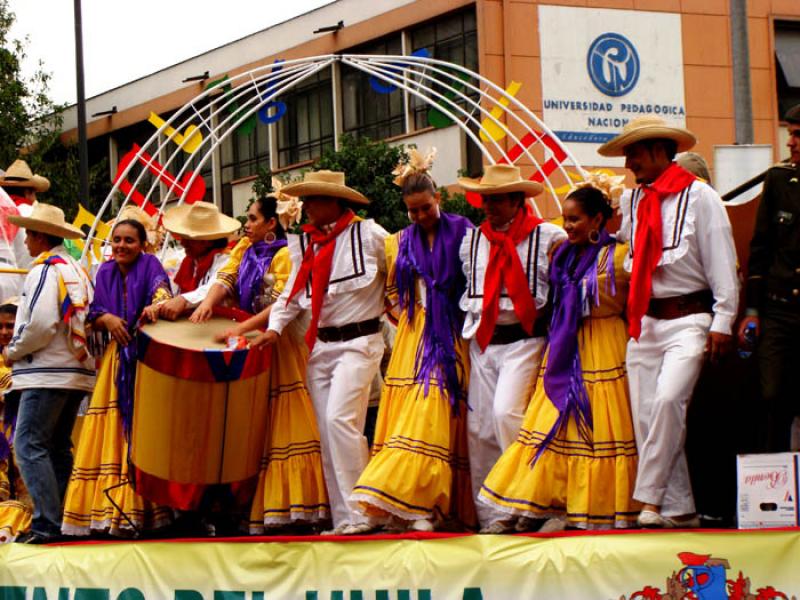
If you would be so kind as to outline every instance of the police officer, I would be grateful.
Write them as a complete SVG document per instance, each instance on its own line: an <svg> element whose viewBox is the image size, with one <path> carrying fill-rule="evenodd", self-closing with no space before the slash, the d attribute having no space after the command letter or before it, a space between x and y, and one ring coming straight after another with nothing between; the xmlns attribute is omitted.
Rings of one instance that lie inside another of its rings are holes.
<svg viewBox="0 0 800 600"><path fill-rule="evenodd" d="M761 388L766 410L765 439L760 440L765 450L771 452L789 451L791 427L794 416L800 414L800 401L792 391L792 383L800 369L800 105L795 105L785 115L789 137L788 145L791 155L788 160L775 165L767 171L753 237L751 241L746 294L746 314L739 328L740 343L745 344L745 331L749 324L753 326L756 337L760 337L758 348L758 360Z"/></svg>

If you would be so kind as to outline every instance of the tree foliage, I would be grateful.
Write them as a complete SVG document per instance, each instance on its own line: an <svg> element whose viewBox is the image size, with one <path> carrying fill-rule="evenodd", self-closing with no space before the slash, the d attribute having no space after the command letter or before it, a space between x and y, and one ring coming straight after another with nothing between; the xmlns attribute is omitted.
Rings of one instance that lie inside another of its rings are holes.
<svg viewBox="0 0 800 600"><path fill-rule="evenodd" d="M51 183L51 189L40 197L42 201L61 206L70 218L77 208L79 197L78 153L76 144L64 144L60 136L62 127L64 106L54 103L49 96L49 85L51 76L40 62L33 75L25 76L22 70L29 39L18 40L10 38L10 30L16 18L10 8L8 0L0 0L0 168L5 169L17 158L23 158L34 172L48 178ZM90 168L90 194L100 200L110 188L107 160ZM91 209L96 203L84 198L84 203Z"/></svg>

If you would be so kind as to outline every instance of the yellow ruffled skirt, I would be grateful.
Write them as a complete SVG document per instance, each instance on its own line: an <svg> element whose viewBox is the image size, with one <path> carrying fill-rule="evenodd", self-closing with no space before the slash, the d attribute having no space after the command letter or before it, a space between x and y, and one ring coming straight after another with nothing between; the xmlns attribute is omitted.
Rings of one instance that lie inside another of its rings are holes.
<svg viewBox="0 0 800 600"><path fill-rule="evenodd" d="M543 376L546 371L546 359L517 440L505 451L484 482L478 499L510 515L537 518L565 516L569 525L587 529L625 528L634 524L640 507L632 498L637 468L637 454L629 400L625 363L627 338L625 324L619 317L585 319L578 333L579 352L593 419L593 440L591 445L580 437L574 420L570 420L532 466L538 447L557 419L558 413L544 391Z"/></svg>
<svg viewBox="0 0 800 600"><path fill-rule="evenodd" d="M73 469L66 495L62 531L68 535L84 536L94 532L104 532L116 536L131 536L135 532L129 520L140 530L151 530L169 524L174 512L168 507L155 505L138 495L128 482L128 444L123 433L122 421L119 412L115 383L118 361L117 344L112 341L103 355L88 410L84 418Z"/></svg>
<svg viewBox="0 0 800 600"><path fill-rule="evenodd" d="M329 504L323 474L319 434L312 405L305 383L305 372L308 352L304 340L288 328L274 348L270 377L269 417L270 422L259 474L257 488L250 511L249 530L251 534L261 534L268 528L299 522L315 522L329 518Z"/></svg>
<svg viewBox="0 0 800 600"><path fill-rule="evenodd" d="M475 522L475 507L471 496L466 431L466 404L462 402L457 416L434 380L425 396L424 385L414 382L416 351L422 342L425 311L418 307L410 324L404 312L399 322L393 350L385 378L376 425L372 457L359 479L350 498L364 514L382 516L390 515L409 521L424 519L456 520L471 527ZM463 341L456 346L461 381L465 391L468 374L468 347Z"/></svg>
<svg viewBox="0 0 800 600"><path fill-rule="evenodd" d="M7 500L0 503L0 543L6 543L13 542L20 534L28 531L31 527L32 513L32 508L28 504L15 500Z"/></svg>

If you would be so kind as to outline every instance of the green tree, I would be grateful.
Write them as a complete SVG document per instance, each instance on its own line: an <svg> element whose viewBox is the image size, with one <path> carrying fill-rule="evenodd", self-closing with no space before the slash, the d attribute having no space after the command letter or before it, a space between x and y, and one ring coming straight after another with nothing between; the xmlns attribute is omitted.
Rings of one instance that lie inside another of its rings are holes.
<svg viewBox="0 0 800 600"><path fill-rule="evenodd" d="M61 138L64 106L54 103L49 96L49 85L51 76L40 62L34 73L26 78L22 71L22 64L26 57L26 50L29 40L12 39L9 31L16 18L9 6L8 0L0 0L0 168L7 168L16 158L24 158L34 172L46 177L51 181L51 189L42 196L42 200L62 207L70 219L77 208L79 192L77 144L64 144ZM90 168L90 195L98 200L83 199L89 209L94 209L110 189L107 161L102 161Z"/></svg>
<svg viewBox="0 0 800 600"><path fill-rule="evenodd" d="M340 138L339 151L331 149L325 151L314 167L316 171L326 169L345 172L347 185L357 190L370 199L371 203L364 211L365 215L374 219L389 231L394 232L408 225L408 220L399 187L394 184L392 171L399 162L407 159L403 145L393 146L382 141L374 142L365 137L358 138L348 135L344 135Z"/></svg>

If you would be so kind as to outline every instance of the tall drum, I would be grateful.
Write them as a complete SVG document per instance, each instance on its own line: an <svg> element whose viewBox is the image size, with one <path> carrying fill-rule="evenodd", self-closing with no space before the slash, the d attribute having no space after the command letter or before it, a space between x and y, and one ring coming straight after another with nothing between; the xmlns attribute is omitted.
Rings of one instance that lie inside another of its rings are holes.
<svg viewBox="0 0 800 600"><path fill-rule="evenodd" d="M230 319L215 317L200 326L185 320L175 322L163 321L141 326L138 337L138 357L130 454L137 492L151 501L185 510L196 509L208 485L245 483L257 476L267 434L270 349L226 349L224 344L213 341L215 336L232 326Z"/></svg>

